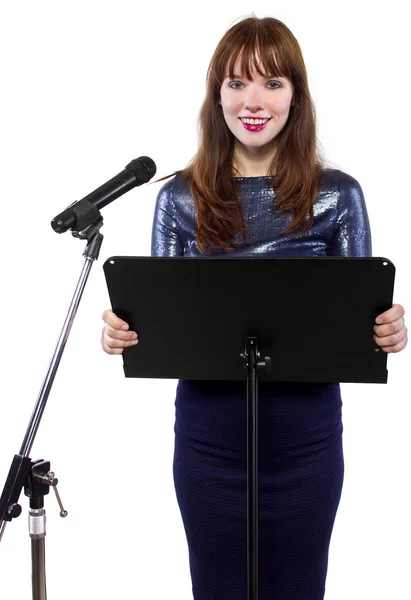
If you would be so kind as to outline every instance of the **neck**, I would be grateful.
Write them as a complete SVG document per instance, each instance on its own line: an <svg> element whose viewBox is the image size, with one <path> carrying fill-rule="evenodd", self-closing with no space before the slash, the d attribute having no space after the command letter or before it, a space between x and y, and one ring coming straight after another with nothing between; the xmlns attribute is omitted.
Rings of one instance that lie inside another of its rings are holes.
<svg viewBox="0 0 411 600"><path fill-rule="evenodd" d="M246 147L236 141L233 157L233 166L234 174L241 177L257 177L271 175L275 173L269 172L269 168L275 154L275 149L273 150L272 146L269 148L264 148L258 147L254 148Z"/></svg>

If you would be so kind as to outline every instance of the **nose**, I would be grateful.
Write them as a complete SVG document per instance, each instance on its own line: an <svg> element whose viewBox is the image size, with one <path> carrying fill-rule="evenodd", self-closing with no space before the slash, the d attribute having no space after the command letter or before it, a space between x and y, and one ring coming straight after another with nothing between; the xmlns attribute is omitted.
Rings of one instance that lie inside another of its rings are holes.
<svg viewBox="0 0 411 600"><path fill-rule="evenodd" d="M259 110L264 108L264 105L262 91L258 86L252 84L248 86L244 99L244 108L248 109L251 112L256 112Z"/></svg>

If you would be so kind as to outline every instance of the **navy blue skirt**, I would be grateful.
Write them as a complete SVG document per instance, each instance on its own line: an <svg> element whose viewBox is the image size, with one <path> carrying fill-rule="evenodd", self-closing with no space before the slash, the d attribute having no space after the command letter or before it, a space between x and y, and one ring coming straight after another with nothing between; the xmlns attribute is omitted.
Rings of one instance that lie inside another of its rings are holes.
<svg viewBox="0 0 411 600"><path fill-rule="evenodd" d="M339 384L287 384L259 382L259 600L323 600L324 595L330 538L341 493L344 469L342 443L341 397ZM175 448L173 468L175 489L187 538L194 600L247 600L247 403L245 382L213 382L180 380L177 386L175 432Z"/></svg>

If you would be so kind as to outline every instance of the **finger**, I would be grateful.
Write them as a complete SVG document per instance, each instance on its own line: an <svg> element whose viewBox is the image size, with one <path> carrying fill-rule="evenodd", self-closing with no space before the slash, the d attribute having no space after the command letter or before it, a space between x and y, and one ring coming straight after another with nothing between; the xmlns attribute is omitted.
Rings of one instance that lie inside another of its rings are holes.
<svg viewBox="0 0 411 600"><path fill-rule="evenodd" d="M390 309L381 314L376 317L376 322L379 324L390 323L405 315L405 310L403 306L398 304L394 304Z"/></svg>
<svg viewBox="0 0 411 600"><path fill-rule="evenodd" d="M108 309L103 312L102 318L107 324L115 329L121 330L121 329L125 330L129 330L129 325L123 320L118 317L114 312L109 309Z"/></svg>
<svg viewBox="0 0 411 600"><path fill-rule="evenodd" d="M112 348L106 345L106 344L102 338L101 343L102 347L105 352L109 354L120 354L123 352L123 348Z"/></svg>
<svg viewBox="0 0 411 600"><path fill-rule="evenodd" d="M373 329L375 333L378 337L383 337L394 334L399 332L403 329L405 325L403 316L392 323L384 325L376 325Z"/></svg>
<svg viewBox="0 0 411 600"><path fill-rule="evenodd" d="M115 339L105 335L103 335L103 340L105 345L110 348L123 348L132 346L137 344L138 340L136 339L127 341Z"/></svg>
<svg viewBox="0 0 411 600"><path fill-rule="evenodd" d="M406 336L405 330L403 330L398 333L393 335L382 337L373 336L375 342L378 346L383 347L391 347L395 346L403 341Z"/></svg>
<svg viewBox="0 0 411 600"><path fill-rule="evenodd" d="M408 342L408 336L406 335L400 343L393 346L382 347L382 350L386 352L387 353L396 353L402 351L406 346Z"/></svg>
<svg viewBox="0 0 411 600"><path fill-rule="evenodd" d="M138 339L137 333L133 331L123 331L112 327L106 324L103 330L104 334L111 338L126 341L130 341L134 339Z"/></svg>

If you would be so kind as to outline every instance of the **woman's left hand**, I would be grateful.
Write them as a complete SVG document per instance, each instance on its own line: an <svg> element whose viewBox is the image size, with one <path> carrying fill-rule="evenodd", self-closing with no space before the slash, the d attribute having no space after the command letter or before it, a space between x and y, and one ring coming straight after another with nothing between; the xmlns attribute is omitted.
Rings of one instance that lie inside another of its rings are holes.
<svg viewBox="0 0 411 600"><path fill-rule="evenodd" d="M400 304L394 304L391 309L383 313L376 318L376 323L382 323L374 326L375 335L373 336L376 344L384 351L388 353L396 353L402 351L406 346L408 342L408 331L404 321L405 310Z"/></svg>

